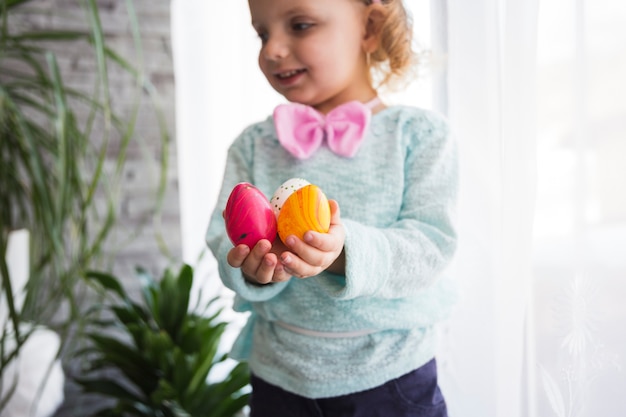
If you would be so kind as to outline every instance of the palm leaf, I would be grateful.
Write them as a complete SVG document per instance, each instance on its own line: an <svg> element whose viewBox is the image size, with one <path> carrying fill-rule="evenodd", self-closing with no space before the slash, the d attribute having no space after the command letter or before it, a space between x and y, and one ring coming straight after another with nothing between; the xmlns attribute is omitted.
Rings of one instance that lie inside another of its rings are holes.
<svg viewBox="0 0 626 417"><path fill-rule="evenodd" d="M145 400L131 392L127 387L123 386L117 382L109 379L88 379L76 378L76 382L82 387L84 391L93 394L100 394L109 397L113 397L120 400L134 402L145 402Z"/></svg>
<svg viewBox="0 0 626 417"><path fill-rule="evenodd" d="M126 340L129 335L131 342L124 341L116 336L105 336L99 331L93 331L90 336L94 343L94 350L85 350L85 355L92 358L88 374L96 374L108 369L115 369L125 376L126 383L113 386L108 382L98 386L100 393L117 400L115 407L103 410L101 415L112 415L123 407L136 406L140 403L119 390L139 391L145 395L142 405L153 411L136 415L207 417L232 417L247 404L248 396L244 390L250 380L247 365L239 364L233 368L224 380L217 383L208 383L207 378L215 365L226 360L226 355L217 355L221 339L227 324L220 321L217 315L203 317L188 311L188 302L193 280L193 269L184 264L177 275L166 269L158 285L143 269L138 269L138 276L141 280L145 306L133 306L125 301L125 291L119 287L120 280L107 274L90 274L97 277L93 282L99 284L105 292L111 293L121 304L111 306L101 305L103 309L113 312L117 325L123 332L119 336ZM148 316L146 321L136 313L138 309Z"/></svg>

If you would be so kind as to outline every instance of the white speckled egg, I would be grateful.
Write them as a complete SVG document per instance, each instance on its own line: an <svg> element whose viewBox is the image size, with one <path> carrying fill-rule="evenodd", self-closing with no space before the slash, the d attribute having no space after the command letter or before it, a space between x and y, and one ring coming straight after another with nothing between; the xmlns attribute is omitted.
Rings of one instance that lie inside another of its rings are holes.
<svg viewBox="0 0 626 417"><path fill-rule="evenodd" d="M274 193L270 200L270 204L275 215L278 216L283 205L289 196L299 189L311 183L301 178L293 178L284 182Z"/></svg>

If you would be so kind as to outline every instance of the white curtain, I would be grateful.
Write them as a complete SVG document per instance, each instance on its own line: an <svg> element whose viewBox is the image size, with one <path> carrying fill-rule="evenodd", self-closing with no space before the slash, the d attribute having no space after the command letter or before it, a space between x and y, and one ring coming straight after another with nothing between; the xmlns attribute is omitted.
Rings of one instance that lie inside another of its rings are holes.
<svg viewBox="0 0 626 417"><path fill-rule="evenodd" d="M209 216L213 209L221 183L227 148L246 125L266 117L270 108L279 103L279 97L267 85L256 63L256 35L251 26L246 1L223 1L217 9L214 3L204 0L171 0L172 24L172 38L176 84L176 130L183 257L184 261L195 267L194 294L199 295L201 290L204 299L209 299L217 293L226 293L219 283L216 262L206 247L204 239Z"/></svg>
<svg viewBox="0 0 626 417"><path fill-rule="evenodd" d="M443 380L451 406L451 416L614 417L626 415L624 360L626 352L626 309L622 306L626 287L626 192L626 122L626 4L609 0L473 1L448 0L449 69L449 115L461 144L462 178L460 232L463 239L455 267L463 288L463 301L444 335L445 355Z"/></svg>
<svg viewBox="0 0 626 417"><path fill-rule="evenodd" d="M461 191L459 211L460 248L453 270L462 288L462 300L444 335L445 356L442 365L442 381L453 417L514 417L524 415L528 402L524 395L525 315L530 292L532 226L533 222L535 147L536 125L535 121L534 70L536 50L537 0L524 1L512 0L448 0L448 47L449 117L460 147L461 173Z"/></svg>
<svg viewBox="0 0 626 417"><path fill-rule="evenodd" d="M533 261L534 285L533 293L535 366L536 416L575 417L626 416L626 375L623 370L626 351L626 311L623 300L626 289L626 165L626 31L626 3L608 0L541 0L537 76L538 96L538 182Z"/></svg>

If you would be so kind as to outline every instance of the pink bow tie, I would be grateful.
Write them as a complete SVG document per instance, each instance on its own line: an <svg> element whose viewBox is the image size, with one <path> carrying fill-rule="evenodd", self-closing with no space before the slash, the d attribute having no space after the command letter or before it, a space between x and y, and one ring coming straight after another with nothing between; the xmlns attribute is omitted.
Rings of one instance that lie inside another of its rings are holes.
<svg viewBox="0 0 626 417"><path fill-rule="evenodd" d="M354 157L362 141L370 119L372 108L379 104L381 100L377 97L365 104L358 101L353 101L340 105L329 112L326 116L309 106L295 103L278 105L274 111L274 123L279 141L285 149L297 158L302 159L308 158L321 146L325 138L328 147L336 154L346 157Z"/></svg>

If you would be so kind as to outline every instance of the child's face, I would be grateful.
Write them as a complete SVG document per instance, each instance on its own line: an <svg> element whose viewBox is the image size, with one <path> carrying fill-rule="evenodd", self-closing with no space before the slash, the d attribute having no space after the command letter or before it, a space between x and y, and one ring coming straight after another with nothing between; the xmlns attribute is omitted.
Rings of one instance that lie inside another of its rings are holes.
<svg viewBox="0 0 626 417"><path fill-rule="evenodd" d="M272 87L289 101L312 105L323 111L327 111L344 102L351 100L369 100L373 91L368 75L368 70L362 43L366 27L366 6L358 0L249 0L252 23L261 40L261 47L259 55L259 66Z"/></svg>

